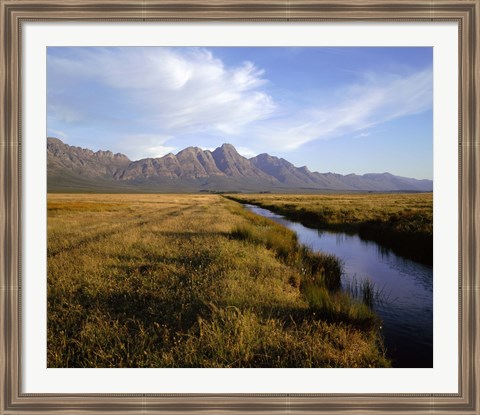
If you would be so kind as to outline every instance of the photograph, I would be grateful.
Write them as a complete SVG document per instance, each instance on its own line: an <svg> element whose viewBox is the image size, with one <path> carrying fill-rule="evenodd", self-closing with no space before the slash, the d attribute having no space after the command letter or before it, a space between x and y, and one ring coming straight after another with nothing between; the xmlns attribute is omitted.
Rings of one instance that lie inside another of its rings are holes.
<svg viewBox="0 0 480 415"><path fill-rule="evenodd" d="M311 414L480 415L479 374L479 216L480 98L478 38L480 23L480 0L330 1L286 2L282 0L203 1L71 0L0 0L0 335L0 411L1 415L67 414Z"/></svg>
<svg viewBox="0 0 480 415"><path fill-rule="evenodd" d="M368 47L72 46L47 46L46 57L47 275L47 368L434 368L433 330L433 208L434 196L433 47Z"/></svg>

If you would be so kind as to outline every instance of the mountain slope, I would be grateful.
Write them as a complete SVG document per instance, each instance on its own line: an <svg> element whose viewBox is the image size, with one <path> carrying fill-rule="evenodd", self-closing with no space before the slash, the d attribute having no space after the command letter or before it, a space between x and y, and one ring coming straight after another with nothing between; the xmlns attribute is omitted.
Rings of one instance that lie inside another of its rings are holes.
<svg viewBox="0 0 480 415"><path fill-rule="evenodd" d="M108 151L96 151L70 146L55 138L47 138L47 173L49 191L88 191L149 192L244 191L249 192L272 191L282 192L329 191L432 191L433 185L431 180L419 180L395 176L389 173L357 175L353 174L344 176L339 174L311 172L306 166L298 168L286 160L264 153L249 159L240 155L232 145L224 144L213 151L203 150L197 147L188 147L175 155L171 153L159 158L147 158L131 162L125 155Z"/></svg>
<svg viewBox="0 0 480 415"><path fill-rule="evenodd" d="M94 152L90 150L71 146L64 144L61 140L54 138L47 138L47 153L48 173L58 172L62 174L65 170L73 172L81 176L95 178L101 176L109 178L119 169L125 168L131 161L124 155L119 153L115 154L109 151L100 151Z"/></svg>
<svg viewBox="0 0 480 415"><path fill-rule="evenodd" d="M279 181L284 184L292 186L298 186L303 187L307 186L318 187L318 182L308 169L305 167L297 168L289 162L281 158L271 156L265 153L264 153L250 159L253 165L267 174L274 177Z"/></svg>

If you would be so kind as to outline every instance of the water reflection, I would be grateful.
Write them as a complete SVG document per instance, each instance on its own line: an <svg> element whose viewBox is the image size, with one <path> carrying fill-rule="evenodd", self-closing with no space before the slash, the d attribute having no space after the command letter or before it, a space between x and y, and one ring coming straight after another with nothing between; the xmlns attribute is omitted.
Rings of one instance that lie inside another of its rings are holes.
<svg viewBox="0 0 480 415"><path fill-rule="evenodd" d="M390 250L371 241L364 240L355 234L312 229L286 219L282 216L253 205L245 205L248 209L257 214L270 218L296 232L300 243L313 249L333 254L339 257L344 265L343 285L368 277L384 295L384 299L374 307L383 320L383 333L389 356L393 359L395 367L433 367L433 271L432 267L398 256Z"/></svg>

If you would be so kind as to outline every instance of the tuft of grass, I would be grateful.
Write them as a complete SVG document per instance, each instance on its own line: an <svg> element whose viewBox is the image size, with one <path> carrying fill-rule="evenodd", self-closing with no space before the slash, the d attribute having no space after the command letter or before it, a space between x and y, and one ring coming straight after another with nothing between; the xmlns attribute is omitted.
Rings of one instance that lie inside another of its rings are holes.
<svg viewBox="0 0 480 415"><path fill-rule="evenodd" d="M317 317L324 320L338 322L358 327L364 330L371 330L375 332L380 326L381 321L371 308L362 302L355 299L345 292L338 291L333 293L324 287L317 284L306 283L302 290L311 308Z"/></svg>
<svg viewBox="0 0 480 415"><path fill-rule="evenodd" d="M260 244L273 251L278 256L283 259L288 258L292 253L298 251L298 244L296 234L285 227L265 218L259 216L247 211L242 211L241 215L248 219L249 223L243 223L235 226L231 232L231 237L247 241L251 243Z"/></svg>
<svg viewBox="0 0 480 415"><path fill-rule="evenodd" d="M316 252L305 246L298 243L296 234L292 231L266 218L260 217L243 209L242 215L249 219L255 217L256 226L251 223L244 223L233 228L230 234L232 238L243 240L252 243L262 245L274 252L276 256L288 264L299 269L303 279L326 285L328 289L334 290L341 288L342 263L336 256L320 252Z"/></svg>
<svg viewBox="0 0 480 415"><path fill-rule="evenodd" d="M383 289L379 289L372 280L368 278L364 278L360 280L354 275L350 280L344 283L343 290L350 294L351 297L359 300L371 309L373 309L377 305L383 304L384 302L388 301L388 296Z"/></svg>
<svg viewBox="0 0 480 415"><path fill-rule="evenodd" d="M305 246L299 246L293 256L293 263L300 266L305 281L313 282L317 284L325 285L328 290L338 290L341 286L341 277L343 273L343 266L341 260L334 255L320 252L316 252Z"/></svg>

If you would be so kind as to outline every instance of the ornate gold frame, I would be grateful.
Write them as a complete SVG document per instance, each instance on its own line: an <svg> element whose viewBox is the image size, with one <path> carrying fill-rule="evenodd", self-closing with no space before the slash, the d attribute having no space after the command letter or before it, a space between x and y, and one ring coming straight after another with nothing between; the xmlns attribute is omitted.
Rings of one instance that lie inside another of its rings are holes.
<svg viewBox="0 0 480 415"><path fill-rule="evenodd" d="M294 2L284 0L151 0L0 0L0 271L0 414L74 413L97 414L125 413L146 414L176 414L197 412L234 414L247 412L260 413L353 413L472 414L480 413L479 374L480 312L478 276L480 236L479 212L480 108L480 54L477 40L480 36L480 0L406 0L394 2L378 0L301 0ZM357 394L272 394L146 395L57 394L39 395L21 393L21 261L21 154L22 142L21 119L21 53L22 23L33 20L48 21L119 21L125 21L318 21L385 21L448 21L457 23L459 32L459 181L459 242L460 246L459 275L459 394L411 394L407 395Z"/></svg>

